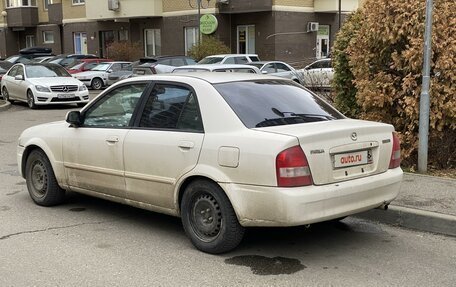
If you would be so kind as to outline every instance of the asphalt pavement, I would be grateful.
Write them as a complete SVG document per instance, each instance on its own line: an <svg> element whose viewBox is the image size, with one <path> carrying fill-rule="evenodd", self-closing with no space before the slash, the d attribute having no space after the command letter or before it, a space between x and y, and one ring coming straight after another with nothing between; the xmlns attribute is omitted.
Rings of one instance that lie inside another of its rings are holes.
<svg viewBox="0 0 456 287"><path fill-rule="evenodd" d="M387 210L374 209L363 213L357 214L355 217L383 223L391 224L407 228L453 236L456 236L456 179L439 177L410 173L405 173L400 192L398 196L389 206ZM0 99L0 111L10 108L10 103Z"/></svg>

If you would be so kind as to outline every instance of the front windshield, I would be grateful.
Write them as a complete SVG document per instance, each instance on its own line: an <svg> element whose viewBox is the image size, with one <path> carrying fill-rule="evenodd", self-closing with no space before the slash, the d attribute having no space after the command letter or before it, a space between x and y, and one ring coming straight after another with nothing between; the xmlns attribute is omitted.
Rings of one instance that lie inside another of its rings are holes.
<svg viewBox="0 0 456 287"><path fill-rule="evenodd" d="M283 80L257 80L253 81L232 82L216 84L214 86L230 106L247 128L255 128L271 126L295 124L341 119L346 118L326 102L294 82Z"/></svg>
<svg viewBox="0 0 456 287"><path fill-rule="evenodd" d="M25 71L28 78L32 78L53 77L71 77L71 75L63 68L59 66L53 65L46 66L42 65L26 65L25 67Z"/></svg>
<svg viewBox="0 0 456 287"><path fill-rule="evenodd" d="M221 63L223 61L223 57L207 57L203 59L198 62L198 64L214 64Z"/></svg>
<svg viewBox="0 0 456 287"><path fill-rule="evenodd" d="M107 63L103 63L99 64L92 69L92 71L107 71L109 68L111 64Z"/></svg>

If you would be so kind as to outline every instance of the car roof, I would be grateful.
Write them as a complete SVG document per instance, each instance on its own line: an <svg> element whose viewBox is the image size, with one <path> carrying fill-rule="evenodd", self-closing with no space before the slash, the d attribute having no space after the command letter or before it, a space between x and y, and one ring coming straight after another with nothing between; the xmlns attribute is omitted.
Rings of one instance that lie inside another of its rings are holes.
<svg viewBox="0 0 456 287"><path fill-rule="evenodd" d="M218 54L216 55L211 55L206 57L206 58L217 57L223 57L240 56L249 56L258 57L258 55L256 54Z"/></svg>
<svg viewBox="0 0 456 287"><path fill-rule="evenodd" d="M175 70L184 69L205 69L209 70L222 69L234 69L245 68L252 69L252 66L248 65L240 64L199 64L195 65L188 65L175 68Z"/></svg>
<svg viewBox="0 0 456 287"><path fill-rule="evenodd" d="M287 81L287 79L274 76L264 75L260 74L246 73L225 73L203 72L194 72L192 73L176 73L158 74L142 76L133 77L126 80L127 82L131 81L152 80L172 80L179 81L179 79L188 78L199 79L213 84L242 81L271 79L276 80L282 80Z"/></svg>

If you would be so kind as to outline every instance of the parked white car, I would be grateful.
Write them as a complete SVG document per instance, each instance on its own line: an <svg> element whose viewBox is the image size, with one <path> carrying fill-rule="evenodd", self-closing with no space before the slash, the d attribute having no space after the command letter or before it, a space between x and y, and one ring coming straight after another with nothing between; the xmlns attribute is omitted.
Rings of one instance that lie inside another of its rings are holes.
<svg viewBox="0 0 456 287"><path fill-rule="evenodd" d="M334 70L332 67L332 63L330 58L318 60L310 64L303 69L298 71L302 74L303 84L304 86L312 88L330 88L334 75Z"/></svg>
<svg viewBox="0 0 456 287"><path fill-rule="evenodd" d="M374 208L387 206L397 195L402 177L399 142L392 125L381 123L348 119L317 96L293 81L276 77L243 73L189 73L185 74L165 74L131 78L118 82L106 90L80 111L69 111L65 121L40 125L26 129L19 137L17 155L19 171L25 180L31 197L37 205L49 206L62 203L66 189L158 212L181 217L186 234L197 248L208 253L228 252L241 242L246 226L295 226L335 219Z"/></svg>
<svg viewBox="0 0 456 287"><path fill-rule="evenodd" d="M248 65L234 64L200 64L196 65L191 65L179 67L174 69L172 73L177 73L198 72L231 72L248 73L261 74L260 70L256 67Z"/></svg>
<svg viewBox="0 0 456 287"><path fill-rule="evenodd" d="M214 55L208 56L199 61L198 64L244 64L252 62L260 61L260 60L257 54L222 54L218 55Z"/></svg>
<svg viewBox="0 0 456 287"><path fill-rule="evenodd" d="M285 62L277 61L258 61L260 62L256 62L248 63L248 65L254 66L260 69L261 73L285 78L290 79L298 83L301 83L300 76L296 70Z"/></svg>
<svg viewBox="0 0 456 287"><path fill-rule="evenodd" d="M108 85L108 77L110 73L119 71L128 67L132 62L122 62L118 61L116 62L107 62L101 63L96 66L90 70L78 73L73 74L73 77L81 81L88 87L90 87L95 90L99 90Z"/></svg>
<svg viewBox="0 0 456 287"><path fill-rule="evenodd" d="M3 97L10 102L19 101L26 102L30 108L34 109L37 105L60 104L77 104L79 107L85 105L89 100L89 93L85 85L80 81L74 78L62 67L56 64L31 63L25 64L20 63L11 67L1 80L1 89Z"/></svg>

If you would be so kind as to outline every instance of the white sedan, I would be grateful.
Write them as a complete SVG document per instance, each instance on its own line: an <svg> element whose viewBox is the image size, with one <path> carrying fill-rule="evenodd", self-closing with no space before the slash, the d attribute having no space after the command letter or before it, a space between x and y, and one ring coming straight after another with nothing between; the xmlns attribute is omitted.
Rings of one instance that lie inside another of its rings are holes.
<svg viewBox="0 0 456 287"><path fill-rule="evenodd" d="M128 67L132 62L105 62L99 64L93 68L91 70L73 74L73 77L81 81L88 87L90 87L95 90L99 90L108 85L108 77L110 73L119 71Z"/></svg>
<svg viewBox="0 0 456 287"><path fill-rule="evenodd" d="M276 77L241 73L191 73L187 74L167 74L137 77L121 81L110 87L80 111L69 111L65 121L40 125L24 130L18 141L17 157L19 169L26 182L31 197L37 205L49 206L62 203L66 189L158 212L181 217L186 234L197 248L207 253L222 253L233 249L241 242L246 226L297 226L335 219L374 208L387 206L397 196L402 178L399 141L391 125L381 123L348 119L324 101L293 81Z"/></svg>
<svg viewBox="0 0 456 287"><path fill-rule="evenodd" d="M24 64L20 63L11 67L1 80L1 89L3 97L10 102L19 101L26 102L30 108L34 109L37 105L60 104L75 104L82 106L89 102L89 93L85 85L80 81L74 78L62 67L56 64L30 63Z"/></svg>
<svg viewBox="0 0 456 287"><path fill-rule="evenodd" d="M307 87L312 88L320 88L327 89L331 87L331 83L334 77L334 70L332 66L332 62L330 58L318 60L310 64L303 69L299 70L302 76L302 84Z"/></svg>

